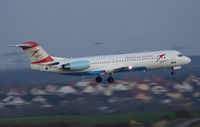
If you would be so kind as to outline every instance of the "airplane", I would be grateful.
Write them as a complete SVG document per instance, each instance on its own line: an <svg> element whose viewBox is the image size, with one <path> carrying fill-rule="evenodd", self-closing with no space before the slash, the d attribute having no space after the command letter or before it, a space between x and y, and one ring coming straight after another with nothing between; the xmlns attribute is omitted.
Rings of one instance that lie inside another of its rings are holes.
<svg viewBox="0 0 200 127"><path fill-rule="evenodd" d="M34 42L26 42L14 46L22 48L31 61L31 69L36 70L49 72L53 72L62 74L73 75L97 75L96 80L97 84L103 81L101 75L105 74L109 74L107 80L110 84L114 82L113 73L117 72L134 71L143 71L157 69L172 68L171 75L176 75L174 70L179 69L183 66L188 64L192 61L189 57L185 56L180 52L175 50L157 51L148 52L134 53L125 54L111 55L93 56L89 57L71 58L66 58L50 56L43 49L38 43Z"/></svg>

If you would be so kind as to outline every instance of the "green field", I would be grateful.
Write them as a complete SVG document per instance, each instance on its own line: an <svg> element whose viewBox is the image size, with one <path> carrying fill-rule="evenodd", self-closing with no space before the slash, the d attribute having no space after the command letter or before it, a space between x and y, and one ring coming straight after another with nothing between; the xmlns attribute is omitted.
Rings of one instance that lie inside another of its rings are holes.
<svg viewBox="0 0 200 127"><path fill-rule="evenodd" d="M164 112L160 113L145 113L129 114L125 114L107 115L78 115L60 116L46 116L34 117L16 118L4 119L0 119L0 124L3 125L1 124L19 123L41 123L57 121L77 122L80 122L90 124L110 123L117 123L130 122L131 120L135 120L139 122L155 122L160 120L164 117L173 118L177 115L176 114L172 112Z"/></svg>

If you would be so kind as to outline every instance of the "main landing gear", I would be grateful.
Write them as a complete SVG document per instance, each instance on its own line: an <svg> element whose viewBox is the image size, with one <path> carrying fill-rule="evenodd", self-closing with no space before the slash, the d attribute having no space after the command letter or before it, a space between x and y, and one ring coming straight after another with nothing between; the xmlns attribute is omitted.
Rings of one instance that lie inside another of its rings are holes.
<svg viewBox="0 0 200 127"><path fill-rule="evenodd" d="M107 80L109 83L113 83L114 81L114 77L113 79L112 75L111 73ZM102 82L102 77L98 76L96 78L96 82L98 83Z"/></svg>
<svg viewBox="0 0 200 127"><path fill-rule="evenodd" d="M107 80L109 83L113 83L114 82L114 78L110 76L110 78L109 76Z"/></svg>
<svg viewBox="0 0 200 127"><path fill-rule="evenodd" d="M96 82L98 83L102 82L102 77L98 76L96 78Z"/></svg>

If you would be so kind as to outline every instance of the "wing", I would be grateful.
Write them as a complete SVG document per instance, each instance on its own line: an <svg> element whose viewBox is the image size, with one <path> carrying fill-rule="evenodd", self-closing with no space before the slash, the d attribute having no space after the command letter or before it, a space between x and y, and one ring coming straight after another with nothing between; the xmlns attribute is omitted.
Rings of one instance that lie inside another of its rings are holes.
<svg viewBox="0 0 200 127"><path fill-rule="evenodd" d="M121 66L117 65L113 66L113 65L106 68L104 68L106 74L107 73L111 73L123 71L131 70L132 68L132 66Z"/></svg>

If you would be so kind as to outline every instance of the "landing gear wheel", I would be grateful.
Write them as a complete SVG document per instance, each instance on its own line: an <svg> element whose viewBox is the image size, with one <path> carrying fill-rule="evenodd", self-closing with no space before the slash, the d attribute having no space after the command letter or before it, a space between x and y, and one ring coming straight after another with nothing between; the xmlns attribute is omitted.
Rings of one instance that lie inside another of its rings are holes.
<svg viewBox="0 0 200 127"><path fill-rule="evenodd" d="M98 83L102 82L102 78L99 76L96 77L96 82Z"/></svg>
<svg viewBox="0 0 200 127"><path fill-rule="evenodd" d="M110 83L113 83L114 82L114 78L113 77L109 77L107 81Z"/></svg>
<svg viewBox="0 0 200 127"><path fill-rule="evenodd" d="M171 74L173 76L176 74L175 71L172 71Z"/></svg>

